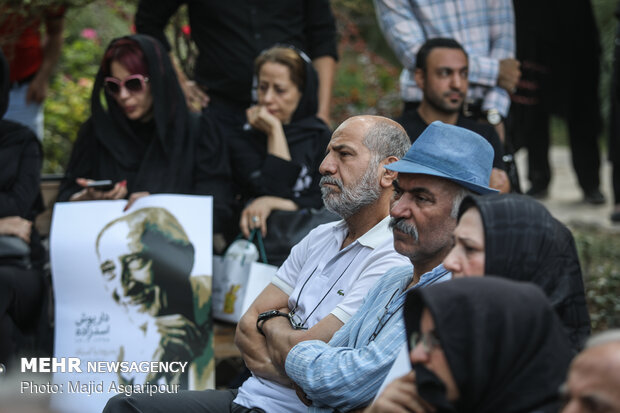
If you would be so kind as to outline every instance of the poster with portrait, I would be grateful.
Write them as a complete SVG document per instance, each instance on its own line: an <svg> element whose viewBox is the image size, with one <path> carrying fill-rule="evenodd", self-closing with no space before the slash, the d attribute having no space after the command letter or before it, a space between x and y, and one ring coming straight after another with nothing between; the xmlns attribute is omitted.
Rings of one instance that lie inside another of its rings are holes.
<svg viewBox="0 0 620 413"><path fill-rule="evenodd" d="M64 412L100 411L110 397L120 393L173 393L183 389L204 389L214 387L213 332L211 313L212 235L212 198L207 196L166 195L160 194L141 198L125 212L126 200L57 203L54 208L50 240L51 267L55 294L55 360L60 367L53 370L53 382L60 391L53 394L53 406Z"/></svg>

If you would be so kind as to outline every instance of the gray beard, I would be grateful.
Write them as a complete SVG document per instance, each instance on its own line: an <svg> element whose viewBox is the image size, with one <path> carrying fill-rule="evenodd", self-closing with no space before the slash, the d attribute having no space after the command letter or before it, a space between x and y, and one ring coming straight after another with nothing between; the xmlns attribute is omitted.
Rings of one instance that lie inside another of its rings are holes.
<svg viewBox="0 0 620 413"><path fill-rule="evenodd" d="M372 204L378 200L381 193L381 189L377 181L378 178L376 172L379 163L372 160L361 179L350 188L344 187L343 182L330 176L323 176L320 181L322 198L326 208L344 219L348 219L360 210L365 206ZM337 185L340 191L339 193L328 187L322 185L325 183Z"/></svg>

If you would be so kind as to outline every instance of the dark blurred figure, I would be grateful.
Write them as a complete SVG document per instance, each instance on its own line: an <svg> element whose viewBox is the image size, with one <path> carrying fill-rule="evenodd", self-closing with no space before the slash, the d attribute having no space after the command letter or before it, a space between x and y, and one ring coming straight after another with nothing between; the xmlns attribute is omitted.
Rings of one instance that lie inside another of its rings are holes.
<svg viewBox="0 0 620 413"><path fill-rule="evenodd" d="M603 204L605 199L599 188L599 174L600 160L598 140L602 125L598 93L601 49L599 35L590 1L586 0L541 2L532 0L514 1L516 29L517 59L521 61L522 76L516 92L511 96L512 102L508 130L516 149L524 146L528 151L528 176L531 186L527 194L537 198L547 197L551 174L548 155L550 142L549 123L550 115L554 114L565 119L568 126L573 167L584 195L584 201L593 204Z"/></svg>
<svg viewBox="0 0 620 413"><path fill-rule="evenodd" d="M0 364L10 365L16 355L15 331L34 328L41 312L44 287L44 279L42 275L44 252L37 232L33 225L33 221L37 214L43 210L43 205L39 187L42 158L41 146L34 132L28 128L15 122L2 119L9 104L9 65L0 51L0 164L2 168L0 172Z"/></svg>
<svg viewBox="0 0 620 413"><path fill-rule="evenodd" d="M182 4L187 4L192 39L196 44L198 51L194 73L196 83L187 81L182 71L176 68L187 99L194 110L208 105L217 116L218 121L233 133L239 133L246 120L245 110L252 104L253 62L260 52L278 43L291 44L307 53L311 58L319 78L319 103L317 115L328 124L331 93L337 55L335 22L328 0L231 0L227 1L211 0L194 1L182 0L141 0L138 5L135 21L138 32L151 35L163 42L170 51L164 31L170 19Z"/></svg>
<svg viewBox="0 0 620 413"><path fill-rule="evenodd" d="M617 28L615 39L615 45L613 59L613 65L612 80L610 98L610 119L609 142L609 159L612 163L612 179L614 202L615 205L611 217L612 222L620 222L620 0L616 9L615 15L619 22Z"/></svg>

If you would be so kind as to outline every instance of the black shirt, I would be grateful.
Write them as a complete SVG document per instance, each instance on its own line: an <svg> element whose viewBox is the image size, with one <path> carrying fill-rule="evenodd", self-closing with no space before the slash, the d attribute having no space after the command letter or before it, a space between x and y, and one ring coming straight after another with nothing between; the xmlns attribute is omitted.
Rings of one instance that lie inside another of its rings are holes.
<svg viewBox="0 0 620 413"><path fill-rule="evenodd" d="M505 166L502 159L503 155L502 145L495 129L490 125L480 123L459 115L456 125L477 133L487 140L492 146L494 150L494 156L493 167L500 169L505 170ZM395 119L395 120L401 124L407 133L412 143L413 143L426 128L428 126L420 116L417 110L405 112L407 114Z"/></svg>
<svg viewBox="0 0 620 413"><path fill-rule="evenodd" d="M250 106L254 59L262 51L278 43L291 44L303 50L312 58L327 56L337 57L335 21L327 0L140 0L135 20L138 32L153 35L171 49L163 31L169 19L183 3L187 3L193 40L197 45L199 53L195 68L196 81L207 88L207 92L214 103L221 102L242 109Z"/></svg>

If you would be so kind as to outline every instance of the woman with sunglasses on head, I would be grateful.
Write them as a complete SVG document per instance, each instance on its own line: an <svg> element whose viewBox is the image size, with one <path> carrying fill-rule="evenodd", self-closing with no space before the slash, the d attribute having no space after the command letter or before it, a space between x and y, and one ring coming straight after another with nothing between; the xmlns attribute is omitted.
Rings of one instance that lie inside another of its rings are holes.
<svg viewBox="0 0 620 413"><path fill-rule="evenodd" d="M307 207L318 208L322 206L318 169L332 133L326 124L316 116L318 108L318 78L310 60L304 53L288 46L275 46L259 54L255 61L255 73L257 80L257 93L258 103L247 110L248 129L228 139L236 193L243 204L239 225L246 238L254 228L260 228L265 236L267 219L273 210L287 210L292 211Z"/></svg>
<svg viewBox="0 0 620 413"><path fill-rule="evenodd" d="M226 159L226 149L207 118L190 113L166 50L156 39L143 35L133 35L113 40L106 51L94 84L91 101L92 115L80 129L58 196L59 201L76 201L129 198L130 200L153 193L209 194L214 196L215 233L219 231L218 225L230 216L230 171ZM112 180L112 188L95 188L89 186L93 180ZM106 105L101 104L103 93Z"/></svg>
<svg viewBox="0 0 620 413"><path fill-rule="evenodd" d="M392 382L366 412L371 413L395 412L532 413L556 413L560 406L559 389L565 378L572 354L561 324L542 291L535 285L492 277L459 279L414 290L408 294L404 308L405 327L409 343L409 357L414 372Z"/></svg>
<svg viewBox="0 0 620 413"><path fill-rule="evenodd" d="M547 295L553 307L562 321L574 351L580 351L590 333L590 319L586 305L583 281L579 260L573 237L569 229L553 217L542 204L526 196L514 194L467 197L462 203L458 215L458 223L454 233L454 246L444 261L444 265L456 278L490 274L519 281L527 281L539 285Z"/></svg>

